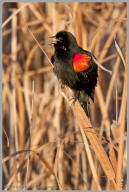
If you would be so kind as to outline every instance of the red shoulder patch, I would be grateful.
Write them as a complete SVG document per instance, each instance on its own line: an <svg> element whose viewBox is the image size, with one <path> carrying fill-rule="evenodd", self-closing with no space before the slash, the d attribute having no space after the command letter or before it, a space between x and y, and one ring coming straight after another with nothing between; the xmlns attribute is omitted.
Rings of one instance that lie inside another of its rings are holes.
<svg viewBox="0 0 129 192"><path fill-rule="evenodd" d="M51 54L50 58L52 63L54 63L54 54Z"/></svg>
<svg viewBox="0 0 129 192"><path fill-rule="evenodd" d="M52 57L55 55L53 54L51 54L50 58L52 61Z"/></svg>
<svg viewBox="0 0 129 192"><path fill-rule="evenodd" d="M75 54L75 55L73 59L73 65L74 69L76 72L80 72L85 70L89 68L90 65L89 62L91 59L91 57L89 55L85 54Z"/></svg>

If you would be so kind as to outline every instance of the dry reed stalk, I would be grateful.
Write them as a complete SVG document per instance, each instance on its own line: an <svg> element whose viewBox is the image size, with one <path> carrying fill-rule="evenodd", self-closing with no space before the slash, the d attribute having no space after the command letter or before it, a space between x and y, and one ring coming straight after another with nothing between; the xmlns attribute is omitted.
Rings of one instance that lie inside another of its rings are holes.
<svg viewBox="0 0 129 192"><path fill-rule="evenodd" d="M25 109L24 100L24 96L21 90L21 88L20 81L18 80L16 80L17 94L18 101L18 105L20 110L19 111L19 119L20 123L19 132L20 137L19 140L19 150L20 150L24 149L25 141L24 134L25 136Z"/></svg>
<svg viewBox="0 0 129 192"><path fill-rule="evenodd" d="M35 3L31 3L29 4L29 8L30 8L32 12L39 21L43 24L44 22L44 20L41 14L39 14L41 13L37 11L35 5Z"/></svg>
<svg viewBox="0 0 129 192"><path fill-rule="evenodd" d="M103 36L100 34L99 35L97 39L95 47L94 54L96 57L96 59L99 55L101 48L101 41ZM102 34L102 31L101 32Z"/></svg>
<svg viewBox="0 0 129 192"><path fill-rule="evenodd" d="M120 132L119 150L118 151L118 160L117 175L116 179L117 183L117 189L120 190L121 190L122 186L121 185L122 179L122 175L123 159L123 155L124 139L124 132L125 126L126 110L126 100L127 94L126 92L127 86L126 82L127 84L127 78L125 74L124 90L123 88L122 105L123 103L122 108L123 106L122 111L122 116L119 130Z"/></svg>
<svg viewBox="0 0 129 192"><path fill-rule="evenodd" d="M127 92L127 66L124 58L119 46L115 40L115 45L118 52L121 58L125 68L124 79L124 85L122 99L121 109L119 117L119 124L120 122L119 131L119 135L120 139L119 141L118 158L117 175L116 179L117 183L117 188L118 190L122 189L121 183L122 181L122 171L123 153L124 137L125 120L126 114L126 108Z"/></svg>
<svg viewBox="0 0 129 192"><path fill-rule="evenodd" d="M26 23L27 26L32 26L30 27L35 26L41 23L39 22L41 21L35 20L31 21ZM10 34L11 33L11 29L6 29L8 30L4 30L2 34L2 38L3 37ZM19 25L17 27L17 31L22 29L23 26ZM35 33L37 33L36 31ZM43 27L43 29L44 29L44 28Z"/></svg>
<svg viewBox="0 0 129 192"><path fill-rule="evenodd" d="M115 58L116 58L117 54L113 54L109 56L104 59L99 63L102 64Z"/></svg>
<svg viewBox="0 0 129 192"><path fill-rule="evenodd" d="M84 127L82 128L81 126L83 125L80 125L80 129L82 136L84 142L85 148L89 162L91 170L92 170L93 177L94 179L98 190L102 190L101 189L98 178L96 170L94 164L93 160L89 146L88 141L85 135L85 131L84 130L83 131ZM92 145L93 142L90 141Z"/></svg>
<svg viewBox="0 0 129 192"><path fill-rule="evenodd" d="M30 101L29 90L29 80L27 75L25 73L24 77L23 82L24 80L24 91L25 103L28 116L29 120L32 118L30 117L31 111Z"/></svg>
<svg viewBox="0 0 129 192"><path fill-rule="evenodd" d="M49 5L52 6L52 13L50 11L51 15L51 19L53 24L52 25L52 35L55 35L56 34L57 26L56 20L57 16L56 9L56 4L54 2ZM49 7L49 11L50 9L51 7Z"/></svg>
<svg viewBox="0 0 129 192"><path fill-rule="evenodd" d="M25 71L28 71L30 66L32 62L32 59L34 55L36 50L38 47L38 45L34 45L34 46L29 53L28 58L27 56L25 67ZM27 73L27 75L28 75L28 74Z"/></svg>
<svg viewBox="0 0 129 192"><path fill-rule="evenodd" d="M75 148L76 152L76 160L75 158L76 163L72 165L74 166L73 170L75 170L75 178L74 182L75 186L75 189L78 189L79 183L78 182L79 174L79 170L78 172L79 168L80 156L81 155L80 151L80 147L79 142L76 146L76 150ZM75 129L77 133L79 131L79 127L76 121L75 124ZM79 141L80 136L79 138L79 135L76 135L76 137ZM87 181L87 176L86 176L82 178L86 178L84 179ZM84 183L85 186L85 183L87 184L89 182L86 182ZM83 173L86 174L88 173ZM87 187L88 189L88 186Z"/></svg>
<svg viewBox="0 0 129 192"><path fill-rule="evenodd" d="M15 177L15 173L9 180L8 184L4 187L4 190L10 190L10 187L13 183L16 176Z"/></svg>
<svg viewBox="0 0 129 192"><path fill-rule="evenodd" d="M40 74L47 72L52 71L53 67L50 66L46 67L40 68L36 70L31 70L27 72L26 72L28 77L29 77ZM22 74L16 74L16 78L18 79L22 79L23 78ZM6 77L8 78L8 76ZM8 80L8 81L9 81L10 80ZM3 81L3 83L4 83L4 82Z"/></svg>
<svg viewBox="0 0 129 192"><path fill-rule="evenodd" d="M49 105L45 110L43 110L41 115L40 116L40 120L38 124L38 127L37 125L33 131L32 137L33 141L33 146L38 146L40 140L41 140L43 133L44 135L46 130L44 129L46 121L47 121L50 111ZM49 104L50 103L54 100L53 99L52 97L50 102L49 100ZM36 134L36 139L35 137ZM53 141L55 138L54 136L54 138Z"/></svg>
<svg viewBox="0 0 129 192"><path fill-rule="evenodd" d="M126 12L126 8L125 8L119 17L120 21L121 22L116 23L116 24L113 29L111 34L107 40L105 44L103 49L99 58L99 62L100 61L106 56L108 49L110 46L114 38L114 37L118 30L122 20L120 19L122 19L126 16L127 10Z"/></svg>
<svg viewBox="0 0 129 192"><path fill-rule="evenodd" d="M111 94L113 89L113 87L115 83L117 76L120 63L120 59L118 56L115 64L113 73L110 83L108 90L107 96L106 99L106 106L105 104L106 109L108 109L111 98Z"/></svg>
<svg viewBox="0 0 129 192"><path fill-rule="evenodd" d="M44 21L42 15L38 12L34 6L35 5L31 3L30 5L29 3L29 7L31 11L35 16L41 23L45 29L49 32L50 35L51 33L51 29Z"/></svg>
<svg viewBox="0 0 129 192"><path fill-rule="evenodd" d="M114 150L114 149L111 145L110 148L109 154L110 160L112 164L115 174L116 176L117 172L117 169L118 165L116 157Z"/></svg>
<svg viewBox="0 0 129 192"><path fill-rule="evenodd" d="M109 122L108 113L107 113L109 106L111 98L111 93L112 95L113 88L116 78L117 75L120 62L120 58L118 57L116 61L116 64L115 64L113 73L110 83L108 90L105 104L102 104L101 105L101 109L103 109L102 116L103 116L103 120L101 126L102 128L105 124L106 127L106 130L108 134L110 126ZM100 129L100 135L102 135L102 129ZM102 103L102 100L99 98L101 102ZM103 108L102 106L104 105L105 107ZM110 138L109 135L108 138ZM99 95L100 97L100 92Z"/></svg>
<svg viewBox="0 0 129 192"><path fill-rule="evenodd" d="M126 65L124 57L121 51L119 46L116 41L115 39L115 46L121 58L124 65L125 66Z"/></svg>
<svg viewBox="0 0 129 192"><path fill-rule="evenodd" d="M116 123L118 120L118 78L116 78Z"/></svg>
<svg viewBox="0 0 129 192"><path fill-rule="evenodd" d="M15 11L2 25L2 29L3 28L8 24L6 23L9 23L13 18L14 17L19 13L20 13L22 9L23 9L29 5L29 3L24 3L24 5Z"/></svg>
<svg viewBox="0 0 129 192"><path fill-rule="evenodd" d="M59 148L58 153L58 157L57 155L58 161L58 173L59 177L58 177L60 184L62 187L63 190L63 179L64 181L63 176L63 166L62 168L63 162L62 163L63 155L63 148L60 146L62 146L60 142L60 139L57 139L57 144L57 148ZM56 102L56 113L55 111L56 115L55 118L56 122L54 123L56 123L56 127L57 137L61 135L60 119L60 114L61 106L62 98L60 95L59 98Z"/></svg>
<svg viewBox="0 0 129 192"><path fill-rule="evenodd" d="M36 42L37 44L40 48L44 54L47 58L51 66L53 66L52 62L51 61L48 56L44 50L41 46L40 44L35 37L30 29L28 27L28 29L31 34L33 38ZM30 58L31 58L33 54L35 51L36 50L33 50L30 56ZM29 58L29 60L30 60L30 59Z"/></svg>
<svg viewBox="0 0 129 192"><path fill-rule="evenodd" d="M71 33L72 31L75 36L75 27L74 26L76 21L75 18L76 20L76 15L78 10L79 2L75 2L74 4L71 4L73 16L73 26L71 28Z"/></svg>
<svg viewBox="0 0 129 192"><path fill-rule="evenodd" d="M96 46L99 42L99 38L101 40L103 36L103 30L106 25L106 18L107 20L110 16L112 11L112 6L110 6L108 10L109 11L104 12L103 18L102 16L99 18L100 22L97 29L96 30L95 34L89 46L89 50L92 50L96 43Z"/></svg>
<svg viewBox="0 0 129 192"><path fill-rule="evenodd" d="M16 53L17 41L16 29L17 27L17 18L15 15L12 20L12 39L11 44L12 60L12 65L13 69L12 74L12 81L13 89L12 93L13 101L13 112L12 110L14 118L13 120L14 124L15 138L15 148L17 152L19 150L19 146L18 131L17 123L16 118L16 79L15 75L16 71L16 67L17 55L14 53ZM20 185L21 181L21 177L20 173L18 173L17 178L16 184ZM16 164L17 170L20 165L19 161L19 157L18 157L14 160L16 160ZM14 13L15 11L15 9L11 11Z"/></svg>
<svg viewBox="0 0 129 192"><path fill-rule="evenodd" d="M124 59L125 68L124 77L124 84L122 98L121 109L119 119L120 126L119 129L120 134L119 132L120 138L119 143L118 156L118 160L117 175L116 179L117 185L117 189L120 190L121 190L122 186L121 185L122 179L122 175L123 159L123 155L124 139L125 124L126 118L126 111L127 95L127 62L126 64ZM120 57L122 54L121 52Z"/></svg>
<svg viewBox="0 0 129 192"><path fill-rule="evenodd" d="M94 129L92 129L90 124L85 122L88 122L85 118L86 117L82 117L82 110L81 112L81 117L79 114L79 119L81 123L81 125L84 129L87 136L94 150L96 155L100 162L100 163L104 170L106 175L107 175L108 179L113 181L113 182L115 186L115 175L109 160L104 150L103 149L102 145L100 143L99 139L97 137L95 131L94 133ZM79 102L78 104L75 108L73 105L74 110L80 110L81 108L79 109ZM90 126L90 129L85 128L85 127L86 123L89 128ZM83 134L83 138L84 136L85 138L84 133L81 133ZM83 121L84 119L86 120L84 121ZM83 141L86 142L86 140Z"/></svg>
<svg viewBox="0 0 129 192"><path fill-rule="evenodd" d="M86 163L86 156L84 152L83 153L81 153L81 157L82 157L82 170L83 170L83 173L82 174L83 174L83 178L87 181L88 180L88 177L87 177L87 169L88 167L87 167L87 163ZM87 182L84 182L83 189L86 190L88 189ZM100 185L99 185L99 182L97 181L98 184L97 184L98 189L100 189ZM99 180L97 179L97 180Z"/></svg>
<svg viewBox="0 0 129 192"><path fill-rule="evenodd" d="M59 148L58 148L55 159L54 166L54 170L53 168L55 175L56 179L60 190L63 190L62 185L61 186L60 181L58 177L58 152Z"/></svg>
<svg viewBox="0 0 129 192"><path fill-rule="evenodd" d="M33 126L33 115L34 101L34 80L32 83L32 97L31 108L31 112L29 122L30 122L29 133L29 144L28 149L30 150L31 149L31 145L32 141L31 142L32 138L31 139L32 135L32 132L34 127ZM27 157L27 163L26 172L25 185L26 186L27 186L29 177L29 173L30 159L30 155L28 152ZM25 190L26 188L26 187L23 189Z"/></svg>
<svg viewBox="0 0 129 192"><path fill-rule="evenodd" d="M77 39L78 44L81 45L82 45L82 37L81 32L83 27L82 22L82 13L80 9L80 4L78 4L78 11L76 12L76 16L74 21L75 35ZM79 21L80 23L79 28L78 25Z"/></svg>
<svg viewBox="0 0 129 192"><path fill-rule="evenodd" d="M82 28L82 41L83 39L82 44L83 49L88 50L88 33L86 27L85 29L83 25Z"/></svg>
<svg viewBox="0 0 129 192"><path fill-rule="evenodd" d="M79 168L73 166L76 165L75 166L77 165L75 164L73 164L73 165L72 169L73 167L73 171L74 169L75 168L77 172L78 172L79 178L80 176L83 181L85 185L86 183L87 185L87 189L88 187L87 178L83 178L83 174L79 167L77 167ZM66 151L64 151L65 156L69 157L67 158L69 159L73 161L75 160L71 157L71 154L70 156L67 152L66 154ZM82 152L83 154L84 150L85 149L80 149L80 145L79 148L79 158ZM80 159L78 159L79 161L80 163ZM87 174L87 173L88 172L84 173ZM79 185L79 184L80 183L76 184ZM78 165L79 165L79 164L78 163ZM78 187L79 187L79 186L78 185ZM76 190L76 187L75 188Z"/></svg>
<svg viewBox="0 0 129 192"><path fill-rule="evenodd" d="M107 128L106 133L107 137L109 140L110 142L110 124L107 111L105 107L105 104L101 89L99 83L96 88L96 93L98 100L98 101L102 115L104 115L105 118L104 119L105 123L106 121L106 126Z"/></svg>
<svg viewBox="0 0 129 192"><path fill-rule="evenodd" d="M73 105L72 104L72 108L76 115L78 120L79 120L81 127L80 125L80 130L82 134L84 141L84 143L87 143L86 148L88 145L85 135L84 132L85 132L93 148L98 159L99 160L102 167L109 180L112 180L114 183L115 186L115 180L114 182L115 176L115 175L114 171L106 154L96 134L89 121L80 105L78 101ZM67 87L65 94L66 94L68 98L72 97L72 92L70 95L70 91L68 92L69 89ZM87 147L86 151L89 149Z"/></svg>

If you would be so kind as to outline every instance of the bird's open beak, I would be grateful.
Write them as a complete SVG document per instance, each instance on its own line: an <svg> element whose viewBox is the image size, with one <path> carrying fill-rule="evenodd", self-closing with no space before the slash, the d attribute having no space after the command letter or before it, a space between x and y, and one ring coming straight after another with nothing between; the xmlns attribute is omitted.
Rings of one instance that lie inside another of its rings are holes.
<svg viewBox="0 0 129 192"><path fill-rule="evenodd" d="M57 44L56 36L50 36L49 39L55 39L55 41L50 42L49 45L54 46L56 44Z"/></svg>
<svg viewBox="0 0 129 192"><path fill-rule="evenodd" d="M52 36L48 38L52 39L53 38L54 39L56 39L48 44L53 46L57 44L59 44L57 43L61 41L55 37L57 36Z"/></svg>
<svg viewBox="0 0 129 192"><path fill-rule="evenodd" d="M56 40L56 36L51 36L48 38L55 38Z"/></svg>

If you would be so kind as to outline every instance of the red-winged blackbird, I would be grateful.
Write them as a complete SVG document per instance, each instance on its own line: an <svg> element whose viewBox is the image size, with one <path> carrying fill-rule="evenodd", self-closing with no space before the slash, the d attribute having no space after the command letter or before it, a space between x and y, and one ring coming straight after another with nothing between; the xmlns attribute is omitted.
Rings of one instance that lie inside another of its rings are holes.
<svg viewBox="0 0 129 192"><path fill-rule="evenodd" d="M54 73L56 74L57 78L61 80L62 84L66 85L73 89L75 92L75 94L86 113L89 117L88 106L89 100L89 96L93 101L94 93L94 89L97 84L98 70L97 64L94 62L93 58L94 56L89 52L79 47L75 38L72 34L72 33L64 31L61 31L51 38L55 38L55 42L50 43L54 45L54 50L55 48L54 54L51 58L51 60L54 66Z"/></svg>

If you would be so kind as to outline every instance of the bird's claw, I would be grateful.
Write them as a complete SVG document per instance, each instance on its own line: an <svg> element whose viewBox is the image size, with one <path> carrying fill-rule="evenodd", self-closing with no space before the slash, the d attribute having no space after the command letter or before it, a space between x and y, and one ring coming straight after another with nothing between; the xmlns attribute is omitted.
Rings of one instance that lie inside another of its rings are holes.
<svg viewBox="0 0 129 192"><path fill-rule="evenodd" d="M75 97L73 97L69 99L70 104L73 105L74 105L77 100L77 98Z"/></svg>

